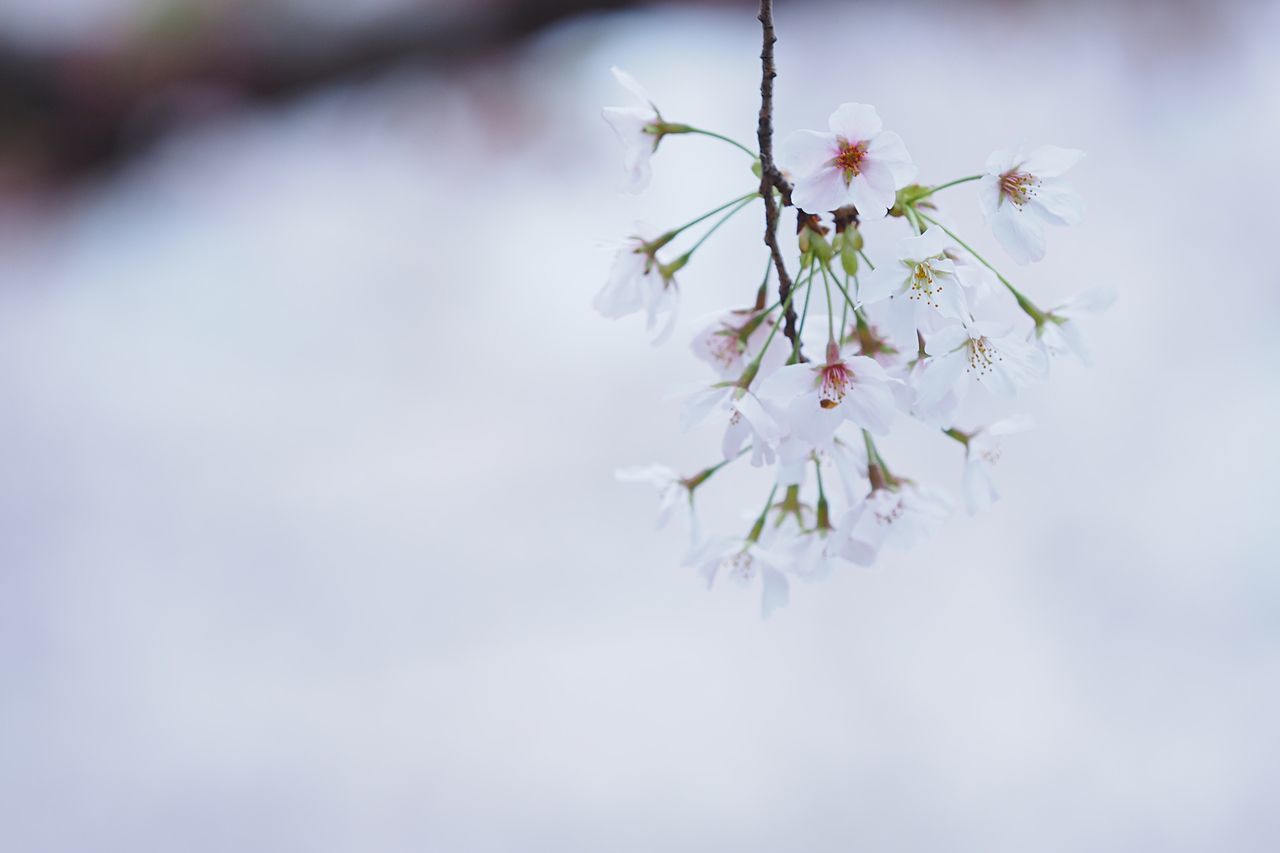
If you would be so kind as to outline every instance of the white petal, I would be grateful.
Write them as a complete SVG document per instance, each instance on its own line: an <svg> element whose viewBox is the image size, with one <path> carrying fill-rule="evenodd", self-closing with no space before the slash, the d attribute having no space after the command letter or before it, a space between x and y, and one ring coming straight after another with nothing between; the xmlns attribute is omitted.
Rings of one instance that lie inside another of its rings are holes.
<svg viewBox="0 0 1280 853"><path fill-rule="evenodd" d="M871 305L886 299L904 288L906 272L900 264L881 264L875 270L867 272L859 276L857 298L863 305Z"/></svg>
<svg viewBox="0 0 1280 853"><path fill-rule="evenodd" d="M1045 245L1043 227L1040 222L1024 211L1020 211L1011 204L1003 204L991 220L992 230L997 239L1013 259L1020 264L1041 260L1045 253Z"/></svg>
<svg viewBox="0 0 1280 853"><path fill-rule="evenodd" d="M855 382L838 407L851 421L860 427L879 435L889 434L896 411L893 396L885 385L862 385Z"/></svg>
<svg viewBox="0 0 1280 853"><path fill-rule="evenodd" d="M1022 165L1023 170L1037 177L1057 177L1080 161L1086 155L1082 150L1063 148L1050 145L1046 145L1031 151Z"/></svg>
<svg viewBox="0 0 1280 853"><path fill-rule="evenodd" d="M919 235L901 239L899 245L899 257L903 259L918 262L940 255L950 246L950 240L942 229L932 225Z"/></svg>
<svg viewBox="0 0 1280 853"><path fill-rule="evenodd" d="M652 99L642 85L630 74L617 66L612 66L610 70L617 82L642 104L652 106Z"/></svg>
<svg viewBox="0 0 1280 853"><path fill-rule="evenodd" d="M773 611L789 603L789 587L787 579L781 573L769 566L764 566L762 570L762 618L768 618Z"/></svg>
<svg viewBox="0 0 1280 853"><path fill-rule="evenodd" d="M759 393L761 397L787 402L802 394L814 391L819 381L814 367L809 364L795 364L782 367L761 382Z"/></svg>
<svg viewBox="0 0 1280 853"><path fill-rule="evenodd" d="M825 166L816 171L798 178L792 191L792 199L795 206L809 213L821 213L833 210L851 203L856 203L851 197L850 191L845 185L841 172L833 167Z"/></svg>
<svg viewBox="0 0 1280 853"><path fill-rule="evenodd" d="M827 165L838 154L838 147L833 135L809 130L799 130L788 135L779 143L777 160L780 166L799 178L815 172Z"/></svg>
<svg viewBox="0 0 1280 853"><path fill-rule="evenodd" d="M989 466L978 460L972 458L966 461L963 477L963 488L967 509L970 514L975 514L988 510L992 504L999 496L990 475Z"/></svg>
<svg viewBox="0 0 1280 853"><path fill-rule="evenodd" d="M989 155L985 165L985 171L988 175L999 176L1021 164L1023 156L1020 148L998 150Z"/></svg>
<svg viewBox="0 0 1280 853"><path fill-rule="evenodd" d="M1001 198L1000 179L997 175L985 175L978 182L978 197L980 209L988 222L1000 205Z"/></svg>
<svg viewBox="0 0 1280 853"><path fill-rule="evenodd" d="M959 380L963 374L967 359L966 350L959 349L929 358L925 361L916 384L916 406L928 407L939 401Z"/></svg>
<svg viewBox="0 0 1280 853"><path fill-rule="evenodd" d="M890 131L884 131L876 136L867 148L867 159L885 165L892 174L894 181L893 190L900 189L913 181L917 174L917 170L903 141L897 133Z"/></svg>
<svg viewBox="0 0 1280 853"><path fill-rule="evenodd" d="M883 184L877 188L872 182L872 177L864 172L853 177L846 196L857 208L861 219L865 221L873 221L883 218L895 202L895 195L891 188L886 188Z"/></svg>
<svg viewBox="0 0 1280 853"><path fill-rule="evenodd" d="M829 116L829 127L831 132L851 142L868 141L882 130L882 122L873 106L856 103L846 103L841 105Z"/></svg>
<svg viewBox="0 0 1280 853"><path fill-rule="evenodd" d="M1084 207L1082 199L1072 187L1063 181L1051 178L1041 182L1032 198L1027 205L1046 220L1058 225L1076 225L1083 217Z"/></svg>

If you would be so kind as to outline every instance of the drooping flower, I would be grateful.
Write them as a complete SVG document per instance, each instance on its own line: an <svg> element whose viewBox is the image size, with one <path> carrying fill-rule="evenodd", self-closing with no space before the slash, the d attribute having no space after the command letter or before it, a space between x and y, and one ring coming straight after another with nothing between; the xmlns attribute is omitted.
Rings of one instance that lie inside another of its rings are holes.
<svg viewBox="0 0 1280 853"><path fill-rule="evenodd" d="M689 430L703 422L714 411L719 410L724 420L722 447L725 460L736 458L747 439L751 442L751 464L755 467L773 464L776 458L776 447L784 432L778 422L781 412L773 405L759 399L755 393L730 380L709 386L703 385L673 389L671 396L682 399L680 416L682 429Z"/></svg>
<svg viewBox="0 0 1280 853"><path fill-rule="evenodd" d="M811 213L821 213L854 204L862 221L881 219L895 202L897 191L915 179L916 169L902 140L896 133L882 130L882 122L873 106L846 102L829 117L829 133L807 130L795 131L783 140L779 148L779 162L796 178L791 198L797 207Z"/></svg>
<svg viewBox="0 0 1280 853"><path fill-rule="evenodd" d="M1043 145L1027 154L1020 148L996 151L987 160L986 173L979 183L979 201L983 213L997 239L1016 262L1022 264L1041 260L1045 253L1044 222L1059 225L1074 225L1083 217L1083 204L1078 194L1061 176L1084 156L1083 151Z"/></svg>
<svg viewBox="0 0 1280 853"><path fill-rule="evenodd" d="M928 340L928 348L931 353L919 375L917 386L916 406L929 407L941 400L948 390L954 390L961 401L972 386L985 386L1000 396L1013 397L1019 390L1044 379L1048 369L1048 359L1040 349L996 324L979 322L967 325L957 324L943 328Z"/></svg>
<svg viewBox="0 0 1280 853"><path fill-rule="evenodd" d="M854 508L844 555L848 559L860 565L869 566L873 564L883 546L889 546L901 549L912 547L932 535L950 513L950 501L940 491L900 479L895 485L876 489Z"/></svg>
<svg viewBox="0 0 1280 853"><path fill-rule="evenodd" d="M692 496L688 482L669 467L658 464L643 466L635 466L619 469L614 473L617 481L645 483L654 487L658 490L659 503L657 527L661 528L665 526L682 502L688 507L689 516L692 527L693 515Z"/></svg>
<svg viewBox="0 0 1280 853"><path fill-rule="evenodd" d="M735 379L741 376L750 361L762 353L759 375L764 376L786 362L788 348L780 343L764 348L776 321L771 313L755 308L731 310L718 315L694 337L691 346L694 355L708 364L724 379Z"/></svg>
<svg viewBox="0 0 1280 853"><path fill-rule="evenodd" d="M865 277L859 290L859 300L868 307L887 302L883 308L882 321L884 330L899 347L914 352L917 333L927 333L946 319L963 321L969 318L968 299L955 261L947 255L948 239L939 227L931 227L922 234L901 240L897 264L883 264Z"/></svg>
<svg viewBox="0 0 1280 853"><path fill-rule="evenodd" d="M1114 301L1117 293L1111 288L1101 287L1089 290L1046 312L1048 320L1036 327L1035 333L1036 341L1049 356L1058 356L1070 352L1086 365L1091 364L1092 360L1087 344L1076 320L1084 315L1105 311Z"/></svg>
<svg viewBox="0 0 1280 853"><path fill-rule="evenodd" d="M789 598L789 583L778 567L779 557L762 547L758 542L731 537L715 537L693 547L685 556L682 565L695 568L710 588L721 571L740 586L749 586L756 578L760 577L762 616L767 618L776 608L787 605Z"/></svg>
<svg viewBox="0 0 1280 853"><path fill-rule="evenodd" d="M1023 415L997 421L968 435L965 442L966 454L963 483L966 505L969 513L974 514L987 510L1000 497L992 478L992 468L1001 459L1001 437L1027 430L1032 427L1032 418Z"/></svg>
<svg viewBox="0 0 1280 853"><path fill-rule="evenodd" d="M602 110L603 116L616 133L624 148L624 164L628 177L628 191L639 194L651 180L651 159L662 137L660 130L662 117L647 92L630 74L615 66L610 69L617 82L633 97L634 105L625 107L607 107Z"/></svg>
<svg viewBox="0 0 1280 853"><path fill-rule="evenodd" d="M813 445L826 445L840 425L847 420L858 426L879 434L887 433L896 411L891 386L893 382L874 359L857 355L842 355L836 344L827 347L826 360L820 364L801 363L783 367L762 383L761 396L785 405L787 423L796 435Z"/></svg>
<svg viewBox="0 0 1280 853"><path fill-rule="evenodd" d="M656 259L656 251L665 240L645 225L637 225L638 234L627 239L617 251L605 283L593 300L593 305L600 314L608 318L615 319L642 311L646 314L646 325L655 344L664 341L673 329L679 304L679 293L673 274ZM660 316L667 317L664 324L654 332Z"/></svg>

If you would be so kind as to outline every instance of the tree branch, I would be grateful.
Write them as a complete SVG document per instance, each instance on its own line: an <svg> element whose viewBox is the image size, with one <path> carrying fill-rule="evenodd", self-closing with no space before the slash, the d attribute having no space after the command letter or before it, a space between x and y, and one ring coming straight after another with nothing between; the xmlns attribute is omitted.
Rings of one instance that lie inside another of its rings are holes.
<svg viewBox="0 0 1280 853"><path fill-rule="evenodd" d="M776 76L773 47L777 39L774 29L772 0L761 0L758 18L762 26L762 50L760 56L762 65L761 100L757 131L761 166L760 192L765 202L765 226L764 241L770 252L779 280L779 298L785 312L784 334L790 340L799 360L804 361L798 338L797 317L790 299L793 283L786 268L777 240L777 229L780 211L779 202L774 195L774 189L778 191L783 205L790 205L791 187L774 162L772 145L773 81Z"/></svg>

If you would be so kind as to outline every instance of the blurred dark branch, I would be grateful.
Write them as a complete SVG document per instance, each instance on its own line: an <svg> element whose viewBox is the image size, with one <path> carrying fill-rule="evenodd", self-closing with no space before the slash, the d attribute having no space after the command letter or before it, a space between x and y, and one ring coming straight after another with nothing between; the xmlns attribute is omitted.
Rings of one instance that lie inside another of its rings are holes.
<svg viewBox="0 0 1280 853"><path fill-rule="evenodd" d="M286 100L332 84L362 79L402 64L439 66L480 59L556 22L581 13L642 5L638 0L526 0L522 2L468 4L450 18L419 11L355 35L300 31L298 27L275 26L264 33L242 20L154 32L124 42L45 55L13 44L0 44L0 188L61 183L118 166L179 123L215 112L230 102Z"/></svg>

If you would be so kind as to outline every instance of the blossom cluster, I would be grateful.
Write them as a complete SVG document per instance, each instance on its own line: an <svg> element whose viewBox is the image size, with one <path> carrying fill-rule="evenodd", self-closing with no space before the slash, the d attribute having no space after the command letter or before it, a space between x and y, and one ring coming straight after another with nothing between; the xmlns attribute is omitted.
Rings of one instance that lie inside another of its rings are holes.
<svg viewBox="0 0 1280 853"><path fill-rule="evenodd" d="M917 170L900 135L885 129L874 106L846 102L832 112L826 131L796 130L779 145L780 187L767 183L672 230L638 230L620 248L594 307L607 318L643 313L656 343L671 334L679 305L677 275L721 224L768 193L795 208L799 250L794 281L774 292L769 282L791 277L773 258L753 298L725 309L692 338L692 351L709 369L708 379L684 399L682 417L686 428L712 419L723 432L722 456L701 471L686 476L660 465L622 469L618 479L651 483L660 493L660 524L678 513L687 519L693 540L684 561L710 585L722 574L741 584L760 584L764 615L788 601L790 580L819 579L844 562L869 567L883 548L908 547L930 535L948 515L952 504L944 492L890 468L876 442L905 417L925 424L964 450L962 492L969 512L985 510L998 496L992 473L1003 437L1031 425L1024 415L962 428L963 403L977 388L1003 399L1046 379L1051 359L1067 353L1089 360L1079 326L1082 315L1106 308L1111 294L1093 290L1053 308L1041 308L956 235L939 209L937 193L970 182L977 184L977 202L995 238L1016 264L1037 262L1045 256L1045 225L1073 225L1082 217L1081 199L1063 177L1084 153L1054 146L996 151L980 173L931 186L915 183ZM637 81L615 67L613 73L634 103L603 112L623 144L631 191L640 192L649 182L652 158L667 135L709 135L757 156L753 150L716 133L666 120ZM773 473L767 496L738 535L704 536L695 521L695 497L722 468L743 458ZM888 217L903 224L900 238L869 253L861 225ZM669 247L686 232L716 217L689 250L668 256ZM1012 299L1025 319L1021 325L998 321L1000 302Z"/></svg>

